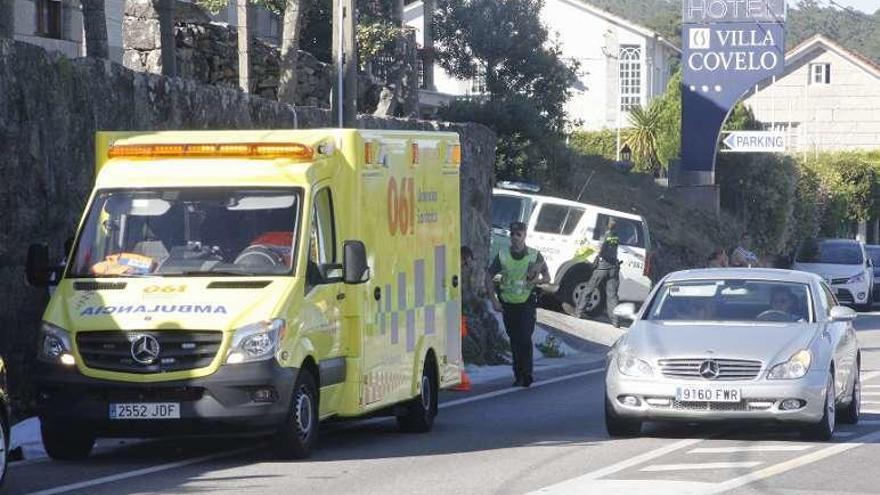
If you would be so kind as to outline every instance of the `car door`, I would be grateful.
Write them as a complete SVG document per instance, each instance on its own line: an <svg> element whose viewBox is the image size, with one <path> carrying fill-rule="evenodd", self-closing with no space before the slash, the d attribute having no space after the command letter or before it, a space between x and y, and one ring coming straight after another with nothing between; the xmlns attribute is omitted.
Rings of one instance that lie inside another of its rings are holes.
<svg viewBox="0 0 880 495"><path fill-rule="evenodd" d="M530 247L537 249L541 252L548 266L549 272L553 278L562 264L574 257L578 245L575 241L574 234L577 226L585 212L585 208L561 203L543 201L538 206L530 222L527 243Z"/></svg>
<svg viewBox="0 0 880 495"><path fill-rule="evenodd" d="M827 324L825 332L829 337L821 336L828 339L833 347L835 370L835 384L838 396L842 398L847 396L849 392L849 386L852 381L858 354L858 346L854 327L851 321L830 322L830 309L839 304L831 289L823 282L821 284L823 295L821 302L825 305L823 312Z"/></svg>

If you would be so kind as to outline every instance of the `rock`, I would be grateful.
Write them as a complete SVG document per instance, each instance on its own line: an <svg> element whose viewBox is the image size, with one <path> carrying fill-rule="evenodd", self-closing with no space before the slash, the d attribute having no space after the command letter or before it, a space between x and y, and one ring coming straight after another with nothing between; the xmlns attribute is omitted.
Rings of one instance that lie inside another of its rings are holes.
<svg viewBox="0 0 880 495"><path fill-rule="evenodd" d="M161 38L160 25L158 19L139 19L135 17L127 16L123 19L123 48L126 50L153 50L161 47Z"/></svg>

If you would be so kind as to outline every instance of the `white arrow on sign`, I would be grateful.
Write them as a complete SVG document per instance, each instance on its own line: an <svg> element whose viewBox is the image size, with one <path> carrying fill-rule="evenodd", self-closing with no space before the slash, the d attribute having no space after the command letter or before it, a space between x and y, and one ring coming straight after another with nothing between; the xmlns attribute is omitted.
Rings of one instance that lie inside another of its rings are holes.
<svg viewBox="0 0 880 495"><path fill-rule="evenodd" d="M786 148L785 137L784 133L773 131L732 131L723 139L723 143L728 147L720 151L726 152L757 153L755 152L776 153L785 152Z"/></svg>

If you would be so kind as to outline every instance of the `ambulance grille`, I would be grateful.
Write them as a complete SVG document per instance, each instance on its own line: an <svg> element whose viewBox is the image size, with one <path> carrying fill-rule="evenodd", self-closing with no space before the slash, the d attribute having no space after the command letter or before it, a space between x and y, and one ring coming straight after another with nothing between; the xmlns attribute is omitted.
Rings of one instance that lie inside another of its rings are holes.
<svg viewBox="0 0 880 495"><path fill-rule="evenodd" d="M216 281L211 283L206 287L209 289L259 289L264 288L272 283L271 281Z"/></svg>
<svg viewBox="0 0 880 495"><path fill-rule="evenodd" d="M92 281L90 282L74 282L74 289L78 291L90 291L113 290L121 290L126 288L126 282L96 282Z"/></svg>
<svg viewBox="0 0 880 495"><path fill-rule="evenodd" d="M175 331L96 331L78 333L76 338L79 352L88 368L127 373L152 374L197 369L209 366L219 350L222 342L222 331L198 331L179 330ZM151 353L156 350L151 341L145 350L142 345L145 336L152 337L158 345L158 354L153 358Z"/></svg>

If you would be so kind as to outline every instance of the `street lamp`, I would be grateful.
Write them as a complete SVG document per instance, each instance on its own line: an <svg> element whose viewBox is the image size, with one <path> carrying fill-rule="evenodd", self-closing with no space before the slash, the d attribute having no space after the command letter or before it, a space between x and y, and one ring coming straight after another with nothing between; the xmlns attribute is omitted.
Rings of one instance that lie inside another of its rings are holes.
<svg viewBox="0 0 880 495"><path fill-rule="evenodd" d="M615 162L615 166L620 170L624 172L629 172L633 168L632 157L632 150L628 144L624 144L622 148L618 148L617 152L619 159Z"/></svg>
<svg viewBox="0 0 880 495"><path fill-rule="evenodd" d="M620 160L625 163L631 162L632 156L632 151L628 144L625 144L620 150Z"/></svg>

